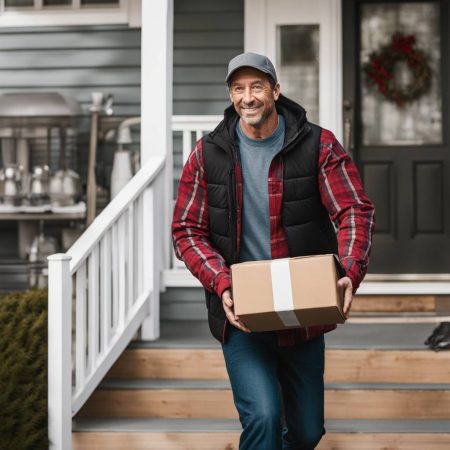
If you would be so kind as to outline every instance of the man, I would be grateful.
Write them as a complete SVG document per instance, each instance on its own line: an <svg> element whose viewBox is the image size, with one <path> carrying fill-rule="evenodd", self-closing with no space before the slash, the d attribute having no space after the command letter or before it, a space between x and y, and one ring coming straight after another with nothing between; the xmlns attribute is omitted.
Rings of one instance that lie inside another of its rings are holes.
<svg viewBox="0 0 450 450"><path fill-rule="evenodd" d="M240 450L310 450L315 448L324 433L323 379L324 361L324 333L335 328L335 324L275 332L250 332L234 313L229 265L236 262L328 253L337 253L347 274L337 282L344 290L344 312L348 317L354 293L366 272L374 223L374 209L364 192L355 166L331 132L307 121L305 109L281 95L275 68L266 56L246 52L230 60L226 80L232 105L225 110L224 118L214 131L199 140L183 169L172 224L174 246L177 255L204 286L211 332L221 343L237 409L243 429L240 441Z"/></svg>

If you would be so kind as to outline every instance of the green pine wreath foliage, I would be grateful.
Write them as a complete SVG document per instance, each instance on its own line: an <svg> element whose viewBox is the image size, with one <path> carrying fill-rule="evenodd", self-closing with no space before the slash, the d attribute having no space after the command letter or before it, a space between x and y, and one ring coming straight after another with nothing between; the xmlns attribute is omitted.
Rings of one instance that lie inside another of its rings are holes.
<svg viewBox="0 0 450 450"><path fill-rule="evenodd" d="M24 292L16 292L0 297L0 450L41 450L48 449L47 425L47 290L31 290Z"/></svg>

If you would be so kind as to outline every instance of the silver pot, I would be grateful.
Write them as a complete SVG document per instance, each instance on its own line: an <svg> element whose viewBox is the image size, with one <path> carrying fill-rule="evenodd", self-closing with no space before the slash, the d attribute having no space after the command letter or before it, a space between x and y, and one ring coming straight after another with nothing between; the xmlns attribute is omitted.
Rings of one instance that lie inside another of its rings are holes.
<svg viewBox="0 0 450 450"><path fill-rule="evenodd" d="M45 204L49 202L49 186L50 174L49 167L46 165L42 166L35 166L32 173L31 178L29 193L30 204L35 206Z"/></svg>
<svg viewBox="0 0 450 450"><path fill-rule="evenodd" d="M49 236L45 236L42 230L43 228L42 222L40 226L41 230L40 234L35 237L29 251L29 287L36 287L41 288L47 285L48 272L47 267L47 257L52 254L57 253L59 250L58 241L54 238Z"/></svg>
<svg viewBox="0 0 450 450"><path fill-rule="evenodd" d="M10 164L5 167L3 174L4 181L3 179L2 193L3 199L5 204L9 205L14 206L20 205L22 200L22 175L23 169L21 165L15 164Z"/></svg>
<svg viewBox="0 0 450 450"><path fill-rule="evenodd" d="M75 204L75 200L81 193L81 183L79 175L75 171L68 169L70 170L58 170L50 180L49 189L50 198L53 205L58 206L67 206Z"/></svg>

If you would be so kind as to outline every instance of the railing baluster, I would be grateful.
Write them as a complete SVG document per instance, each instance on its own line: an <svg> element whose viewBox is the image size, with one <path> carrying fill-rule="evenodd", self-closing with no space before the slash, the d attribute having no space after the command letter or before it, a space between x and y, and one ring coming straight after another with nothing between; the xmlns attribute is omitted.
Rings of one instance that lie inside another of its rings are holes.
<svg viewBox="0 0 450 450"><path fill-rule="evenodd" d="M76 341L76 353L75 376L76 381L75 386L77 391L83 387L85 379L86 367L86 331L87 333L86 324L87 315L86 312L86 263L83 263L76 273L76 333L75 337Z"/></svg>
<svg viewBox="0 0 450 450"><path fill-rule="evenodd" d="M88 259L88 341L88 350L89 372L92 373L95 369L97 362L97 358L99 351L99 256L98 245L92 251L92 252Z"/></svg>
<svg viewBox="0 0 450 450"><path fill-rule="evenodd" d="M201 129L197 129L196 132L196 141L198 141L202 138L203 134L203 130Z"/></svg>
<svg viewBox="0 0 450 450"><path fill-rule="evenodd" d="M109 340L111 325L111 306L112 302L111 293L111 230L107 230L101 242L100 250L101 248L100 280L101 318L101 352L103 353L107 351L109 344Z"/></svg>
<svg viewBox="0 0 450 450"><path fill-rule="evenodd" d="M143 244L143 195L141 194L137 200L138 208L137 214L138 234L138 247L137 251L138 261L138 282L137 284L139 292L139 296L143 291L143 251L144 253Z"/></svg>
<svg viewBox="0 0 450 450"><path fill-rule="evenodd" d="M113 323L112 327L114 331L114 335L116 333L118 321L119 286L118 273L118 246L117 241L118 237L117 226L116 222L112 227L112 241L111 245L112 257L112 289L113 311Z"/></svg>
<svg viewBox="0 0 450 450"><path fill-rule="evenodd" d="M128 311L130 311L134 302L135 297L134 296L134 227L133 214L134 207L133 202L127 211L127 236L128 240L127 245L127 260L128 264L127 269L127 307Z"/></svg>
<svg viewBox="0 0 450 450"><path fill-rule="evenodd" d="M183 144L183 164L186 162L192 149L192 139L191 130L187 130L183 131L183 136L182 140Z"/></svg>
<svg viewBox="0 0 450 450"><path fill-rule="evenodd" d="M118 319L120 331L124 326L125 322L126 310L126 300L125 269L125 253L126 255L125 246L126 239L125 234L125 217L123 214L118 220L118 229L119 265L118 269L119 287L119 317Z"/></svg>
<svg viewBox="0 0 450 450"><path fill-rule="evenodd" d="M133 277L134 291L135 299L137 299L141 292L139 289L138 280L139 282L139 228L140 228L138 219L139 215L138 213L139 207L138 201L136 199L133 203L133 218L134 240L134 247L133 260L134 272Z"/></svg>

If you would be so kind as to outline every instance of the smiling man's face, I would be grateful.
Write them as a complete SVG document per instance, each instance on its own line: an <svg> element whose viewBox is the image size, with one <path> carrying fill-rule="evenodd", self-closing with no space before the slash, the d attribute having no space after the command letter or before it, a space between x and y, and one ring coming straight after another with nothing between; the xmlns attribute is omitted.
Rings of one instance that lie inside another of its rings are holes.
<svg viewBox="0 0 450 450"><path fill-rule="evenodd" d="M275 102L278 98L280 93L280 87L278 83L273 88L270 82L267 75L256 69L249 67L242 67L235 72L232 76L229 89L230 97L235 109L245 124L255 128L260 128L264 126L268 120L272 119L277 116L275 108Z"/></svg>

